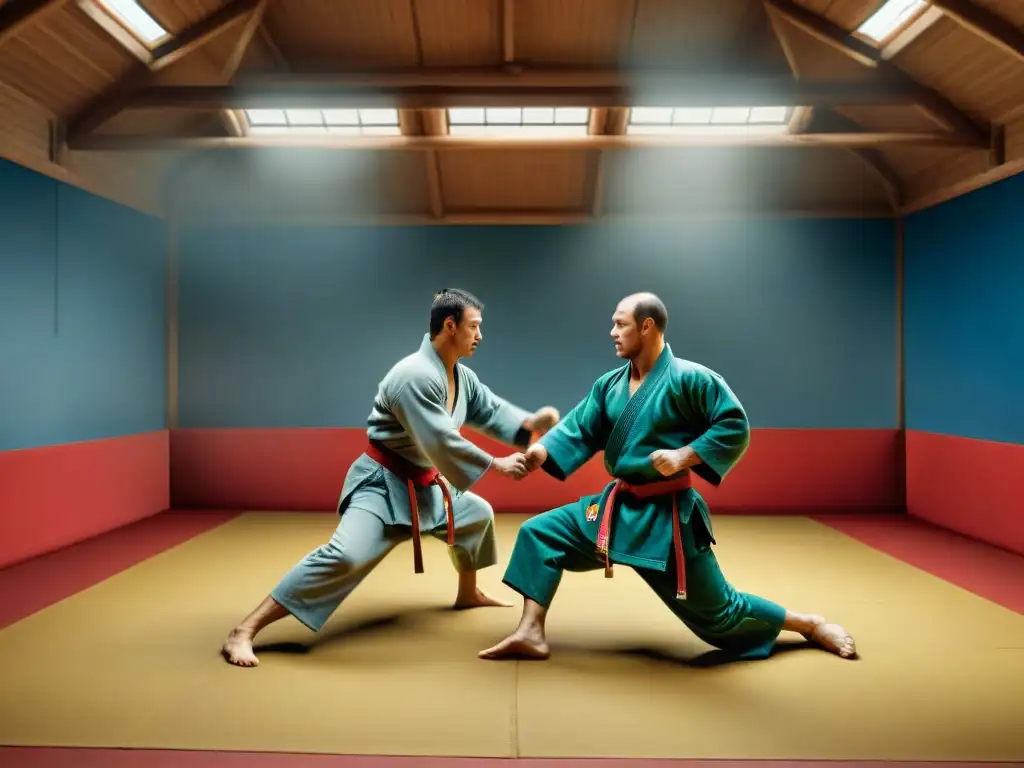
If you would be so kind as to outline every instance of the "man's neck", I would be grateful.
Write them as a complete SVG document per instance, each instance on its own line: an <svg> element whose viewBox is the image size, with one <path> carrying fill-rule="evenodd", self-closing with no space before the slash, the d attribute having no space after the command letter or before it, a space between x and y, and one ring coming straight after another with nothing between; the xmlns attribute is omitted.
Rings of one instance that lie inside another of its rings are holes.
<svg viewBox="0 0 1024 768"><path fill-rule="evenodd" d="M647 348L641 351L632 361L632 375L638 378L644 378L653 368L664 348L664 342L663 338L659 338Z"/></svg>
<svg viewBox="0 0 1024 768"><path fill-rule="evenodd" d="M453 373L454 367L460 357L443 341L441 337L437 337L432 341L432 345L445 366L446 372L450 375Z"/></svg>

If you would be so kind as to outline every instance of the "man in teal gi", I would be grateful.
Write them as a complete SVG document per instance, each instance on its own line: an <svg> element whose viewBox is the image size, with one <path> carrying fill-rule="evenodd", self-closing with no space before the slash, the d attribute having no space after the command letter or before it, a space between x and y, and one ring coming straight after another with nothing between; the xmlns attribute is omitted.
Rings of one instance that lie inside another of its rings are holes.
<svg viewBox="0 0 1024 768"><path fill-rule="evenodd" d="M302 559L250 615L231 631L221 651L230 663L248 668L259 664L251 643L260 629L291 614L312 631L319 631L341 603L396 545L412 538L415 572L423 572L419 529L446 540L459 580L455 608L511 605L486 595L477 587L476 572L497 562L493 510L487 501L468 490L490 469L516 480L526 475L526 460L521 452L497 459L459 434L463 425L473 426L502 442L525 448L532 435L544 434L560 418L555 408L545 407L532 414L496 396L460 358L471 357L481 340L482 302L466 292L448 288L434 297L428 329L418 351L398 361L380 382L368 421L368 448L348 469L338 504L340 518L331 540Z"/></svg>
<svg viewBox="0 0 1024 768"><path fill-rule="evenodd" d="M525 452L530 471L540 467L562 481L602 450L605 467L613 479L601 492L531 518L521 526L503 581L525 598L519 627L500 643L479 653L483 659L521 658L544 659L550 654L545 632L545 618L564 571L584 572L603 567L610 578L614 562L631 566L669 608L699 639L740 659L767 658L782 630L794 631L843 658L855 657L855 642L843 628L816 615L793 613L763 598L735 590L722 575L712 549L713 537L708 506L691 484L691 472L717 487L746 451L750 434L746 411L721 376L710 369L675 357L664 339L668 311L656 296L644 293L623 298L615 310L611 335L618 356L629 363L600 376L585 399Z"/></svg>

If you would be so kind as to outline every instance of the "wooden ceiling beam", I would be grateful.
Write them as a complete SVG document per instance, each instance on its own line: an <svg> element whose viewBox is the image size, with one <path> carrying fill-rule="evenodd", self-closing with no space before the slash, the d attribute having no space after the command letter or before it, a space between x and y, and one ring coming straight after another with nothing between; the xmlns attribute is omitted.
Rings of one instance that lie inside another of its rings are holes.
<svg viewBox="0 0 1024 768"><path fill-rule="evenodd" d="M19 0L3 3L0 7L0 46L10 39L12 39L46 14L57 10L66 4L69 0Z"/></svg>
<svg viewBox="0 0 1024 768"><path fill-rule="evenodd" d="M514 63L515 59L515 44L514 40L515 22L515 0L502 0L502 58L506 65Z"/></svg>
<svg viewBox="0 0 1024 768"><path fill-rule="evenodd" d="M211 110L229 108L268 108L389 107L403 109L426 109L465 106L573 106L609 108L665 104L676 106L807 106L913 105L915 93L901 83L880 79L876 81L795 81L789 77L698 78L649 76L639 83L625 82L622 75L590 73L591 83L565 84L565 72L552 72L546 79L536 72L530 78L497 75L488 84L482 75L471 76L461 85L457 77L433 84L403 83L393 76L337 77L333 83L276 78L259 83L241 82L232 85L150 86L134 90L124 101L124 108L145 108ZM431 79L442 80L436 73Z"/></svg>
<svg viewBox="0 0 1024 768"><path fill-rule="evenodd" d="M992 12L966 0L930 0L932 6L939 9L944 14L965 28L1024 62L1024 33L1004 19Z"/></svg>
<svg viewBox="0 0 1024 768"><path fill-rule="evenodd" d="M184 137L148 135L92 134L68 141L70 149L101 151L219 149L263 149L267 148L443 151L488 149L501 151L554 149L571 150L615 150L657 148L710 148L807 147L866 148L898 145L924 147L956 147L971 146L970 139L947 133L905 133L851 132L853 133L755 134L682 134L613 136L609 135L591 135L578 137L452 136L370 136L328 135L220 137Z"/></svg>
<svg viewBox="0 0 1024 768"><path fill-rule="evenodd" d="M799 5L793 0L762 0L769 6L782 15L790 22L818 40L865 66L875 69L888 80L901 82L915 92L915 102L938 122L949 130L973 138L975 147L987 147L989 142L989 127L977 123L940 94L918 83L882 57L881 51L852 33ZM827 105L832 106L853 106L849 105Z"/></svg>
<svg viewBox="0 0 1024 768"><path fill-rule="evenodd" d="M790 39L771 6L765 3L764 9L773 33L781 49L786 60L793 78L797 80L801 79L801 73L799 64L792 47ZM806 131L809 127L813 118L814 110L813 106L798 106L793 109L789 124L790 133L798 134Z"/></svg>
<svg viewBox="0 0 1024 768"><path fill-rule="evenodd" d="M231 82L234 78L251 45L253 39L262 25L265 14L269 4L269 0L257 0L249 12L248 17L236 43L222 69L221 76L227 82Z"/></svg>
<svg viewBox="0 0 1024 768"><path fill-rule="evenodd" d="M134 90L153 84L155 71L182 59L195 51L229 26L257 10L264 0L233 0L191 26L166 43L153 50L151 60L132 69L118 81L96 97L68 121L68 136L69 146L78 137L88 134L122 111Z"/></svg>
<svg viewBox="0 0 1024 768"><path fill-rule="evenodd" d="M264 0L234 0L214 11L165 43L154 48L149 68L154 71L158 71L180 60L244 18L250 18L264 4Z"/></svg>

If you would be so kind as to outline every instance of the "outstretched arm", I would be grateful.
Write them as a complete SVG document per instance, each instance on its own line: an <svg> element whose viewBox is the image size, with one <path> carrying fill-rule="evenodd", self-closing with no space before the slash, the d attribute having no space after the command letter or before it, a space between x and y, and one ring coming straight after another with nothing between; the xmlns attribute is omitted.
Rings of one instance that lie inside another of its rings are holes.
<svg viewBox="0 0 1024 768"><path fill-rule="evenodd" d="M533 414L496 395L472 373L468 378L467 422L489 436L506 444L522 447L528 446L533 426Z"/></svg>
<svg viewBox="0 0 1024 768"><path fill-rule="evenodd" d="M527 451L528 468L533 469L539 466L556 479L564 480L604 448L607 438L607 431L603 405L604 395L603 380L599 380L588 395L582 400L559 422Z"/></svg>

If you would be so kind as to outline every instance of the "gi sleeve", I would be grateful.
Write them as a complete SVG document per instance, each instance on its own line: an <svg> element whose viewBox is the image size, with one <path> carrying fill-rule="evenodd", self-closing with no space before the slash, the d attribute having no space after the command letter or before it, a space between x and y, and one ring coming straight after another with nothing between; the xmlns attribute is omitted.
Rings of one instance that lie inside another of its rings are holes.
<svg viewBox="0 0 1024 768"><path fill-rule="evenodd" d="M746 452L750 441L750 427L748 418L742 405L721 376L712 372L704 372L690 382L684 381L683 389L691 391L681 393L707 421L709 426L703 433L689 444L704 463L693 467L693 471L714 486L718 486Z"/></svg>
<svg viewBox="0 0 1024 768"><path fill-rule="evenodd" d="M587 462L598 452L604 449L607 438L606 420L604 416L604 388L602 379L595 384L590 393L538 441L546 448L549 456L541 468L557 480L564 480Z"/></svg>
<svg viewBox="0 0 1024 768"><path fill-rule="evenodd" d="M484 433L506 444L523 447L528 446L531 434L524 424L532 417L531 413L497 396L472 373L467 378L468 399L467 408L467 422Z"/></svg>
<svg viewBox="0 0 1024 768"><path fill-rule="evenodd" d="M451 485L463 492L469 490L486 472L491 466L493 457L461 435L444 406L445 398L443 390L437 383L425 377L414 377L405 383L392 401L392 412L403 427L418 444L431 462Z"/></svg>

